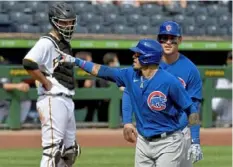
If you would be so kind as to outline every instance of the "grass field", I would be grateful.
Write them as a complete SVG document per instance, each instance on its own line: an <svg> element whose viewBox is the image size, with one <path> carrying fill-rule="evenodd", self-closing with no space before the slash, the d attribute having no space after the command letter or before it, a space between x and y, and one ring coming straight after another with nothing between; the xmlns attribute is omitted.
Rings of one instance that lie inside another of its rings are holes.
<svg viewBox="0 0 233 167"><path fill-rule="evenodd" d="M75 165L75 167L133 167L134 155L134 148L82 148L82 155L79 160ZM41 155L41 149L23 149L21 150L0 150L0 167L34 167L39 166ZM232 147L203 147L204 156L204 160L198 163L193 167L232 167Z"/></svg>

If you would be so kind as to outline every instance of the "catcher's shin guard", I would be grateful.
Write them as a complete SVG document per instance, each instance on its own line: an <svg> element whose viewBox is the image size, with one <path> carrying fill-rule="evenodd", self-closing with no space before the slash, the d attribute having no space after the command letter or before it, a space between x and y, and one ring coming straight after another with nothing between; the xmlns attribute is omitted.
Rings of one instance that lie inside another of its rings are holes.
<svg viewBox="0 0 233 167"><path fill-rule="evenodd" d="M54 163L52 163L56 165L54 166L56 167L60 160L63 155L64 155L65 151L65 147L63 143L63 141L62 139L59 143L53 144L49 146L43 147L43 154L44 156L48 156Z"/></svg>
<svg viewBox="0 0 233 167"><path fill-rule="evenodd" d="M76 143L78 142L74 141L73 145L69 147L65 150L64 156L62 156L62 158L65 162L67 166L68 167L72 167L72 166L75 162L77 158L81 155L81 148L79 144Z"/></svg>

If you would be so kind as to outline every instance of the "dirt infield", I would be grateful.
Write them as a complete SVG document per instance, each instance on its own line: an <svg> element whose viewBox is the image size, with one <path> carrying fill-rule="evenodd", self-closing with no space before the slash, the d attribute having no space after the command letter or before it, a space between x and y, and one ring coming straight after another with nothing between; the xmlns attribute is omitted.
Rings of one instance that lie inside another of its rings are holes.
<svg viewBox="0 0 233 167"><path fill-rule="evenodd" d="M92 129L84 130L80 129L77 133L78 140L82 147L132 147L133 145L126 142L123 138L122 133L122 129L113 130L107 129ZM40 148L41 143L40 130L34 131L35 130L27 131L21 130L23 131L0 131L0 149L19 148ZM201 141L202 145L223 146L232 146L232 129L230 128L228 129L201 129Z"/></svg>

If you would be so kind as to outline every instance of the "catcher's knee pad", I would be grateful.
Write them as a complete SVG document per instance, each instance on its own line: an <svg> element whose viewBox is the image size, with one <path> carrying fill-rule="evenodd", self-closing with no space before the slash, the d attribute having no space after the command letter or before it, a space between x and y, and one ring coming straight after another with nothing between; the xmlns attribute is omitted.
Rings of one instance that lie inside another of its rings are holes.
<svg viewBox="0 0 233 167"><path fill-rule="evenodd" d="M64 155L63 154L62 158L65 162L67 166L68 167L72 167L72 166L75 162L77 158L81 155L81 148L79 144L78 145L76 141L74 141L73 145L67 148L66 149Z"/></svg>
<svg viewBox="0 0 233 167"><path fill-rule="evenodd" d="M64 155L65 151L65 147L63 143L63 141L62 139L59 143L53 144L49 146L45 147L43 147L43 155L46 156L47 156L54 162L55 166L58 164L62 156Z"/></svg>

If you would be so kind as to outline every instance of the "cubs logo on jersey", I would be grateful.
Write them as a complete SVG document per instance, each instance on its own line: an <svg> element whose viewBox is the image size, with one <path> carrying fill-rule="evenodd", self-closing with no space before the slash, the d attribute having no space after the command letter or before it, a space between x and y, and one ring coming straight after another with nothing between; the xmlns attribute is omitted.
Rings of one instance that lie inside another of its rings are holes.
<svg viewBox="0 0 233 167"><path fill-rule="evenodd" d="M179 80L184 87L185 88L186 88L186 84L184 80L182 78L178 77Z"/></svg>
<svg viewBox="0 0 233 167"><path fill-rule="evenodd" d="M149 107L152 111L161 111L165 109L166 107L167 98L166 95L165 95L160 91L154 91L151 93L150 94L147 99L147 103Z"/></svg>

